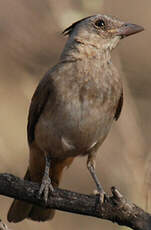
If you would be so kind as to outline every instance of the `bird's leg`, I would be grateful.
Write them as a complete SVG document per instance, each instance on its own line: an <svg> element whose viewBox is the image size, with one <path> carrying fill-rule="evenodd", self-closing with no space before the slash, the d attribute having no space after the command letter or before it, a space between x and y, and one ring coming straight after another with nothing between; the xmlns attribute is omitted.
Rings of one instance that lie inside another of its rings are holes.
<svg viewBox="0 0 151 230"><path fill-rule="evenodd" d="M105 193L96 174L95 169L95 163L96 153L94 152L90 153L88 156L87 163L87 167L96 185L98 193L99 193L101 202L102 204L104 201L104 197Z"/></svg>
<svg viewBox="0 0 151 230"><path fill-rule="evenodd" d="M53 192L54 190L53 186L52 185L51 180L49 176L49 173L51 164L51 160L48 154L45 154L45 169L44 174L42 180L41 186L39 192L39 196L43 195L41 194L44 193L44 197L45 203L47 203L49 192L49 191Z"/></svg>

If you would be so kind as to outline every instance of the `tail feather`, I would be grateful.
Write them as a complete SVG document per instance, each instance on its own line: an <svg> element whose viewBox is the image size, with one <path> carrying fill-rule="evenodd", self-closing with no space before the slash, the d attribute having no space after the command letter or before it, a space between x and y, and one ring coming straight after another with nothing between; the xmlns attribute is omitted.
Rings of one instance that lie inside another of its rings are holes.
<svg viewBox="0 0 151 230"><path fill-rule="evenodd" d="M43 221L50 220L54 217L55 213L55 210L53 209L48 209L42 208L38 206L33 206L27 218L28 218L35 221Z"/></svg>
<svg viewBox="0 0 151 230"><path fill-rule="evenodd" d="M8 221L11 222L17 223L17 222L21 221L26 218L29 214L32 208L32 204L30 204L26 202L22 201L14 200L8 212L7 217ZM30 180L30 176L29 171L28 169L27 171L24 178L26 180Z"/></svg>
<svg viewBox="0 0 151 230"><path fill-rule="evenodd" d="M43 208L38 206L27 203L23 201L14 200L8 212L7 218L9 222L13 222L16 223L21 221L25 219L26 218L36 221L44 221L52 219L55 214L55 211L56 210ZM55 162L51 170L50 175L52 181L52 185L55 187L58 187L63 169L67 166L67 167L72 163L73 159L74 158L67 158L69 159L59 162ZM29 172L29 170L28 169L24 178L27 180L31 180L34 181Z"/></svg>
<svg viewBox="0 0 151 230"><path fill-rule="evenodd" d="M73 160L73 158L69 158L67 159L62 161L56 162L52 162L52 166L51 175L50 175L53 187L55 187L55 188L59 186L59 184L64 167L69 167ZM31 219L35 221L43 221L50 220L54 217L55 213L55 210L53 209L45 209L34 205L31 210L27 218Z"/></svg>
<svg viewBox="0 0 151 230"><path fill-rule="evenodd" d="M9 222L13 222L16 223L21 221L28 217L28 216L32 209L32 205L23 201L14 200L10 208L8 213L7 218Z"/></svg>

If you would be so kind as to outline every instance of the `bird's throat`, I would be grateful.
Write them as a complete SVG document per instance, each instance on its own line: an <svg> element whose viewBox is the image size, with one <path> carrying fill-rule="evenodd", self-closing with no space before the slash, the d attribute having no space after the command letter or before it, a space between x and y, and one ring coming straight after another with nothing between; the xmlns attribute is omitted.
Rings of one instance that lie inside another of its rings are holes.
<svg viewBox="0 0 151 230"><path fill-rule="evenodd" d="M116 41L115 40L109 44L104 44L104 46L100 46L100 44L95 44L89 41L85 40L76 39L74 43L72 44L71 45L71 49L67 49L65 48L61 56L61 61L66 61L87 60L88 62L92 62L98 60L101 65L103 65L103 64L111 61L111 49L113 49L116 45Z"/></svg>

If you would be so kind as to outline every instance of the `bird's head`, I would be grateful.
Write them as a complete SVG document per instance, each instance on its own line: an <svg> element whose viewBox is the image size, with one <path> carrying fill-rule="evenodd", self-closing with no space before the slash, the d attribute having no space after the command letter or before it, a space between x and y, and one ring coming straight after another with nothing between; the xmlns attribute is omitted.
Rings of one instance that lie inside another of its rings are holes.
<svg viewBox="0 0 151 230"><path fill-rule="evenodd" d="M121 21L115 17L113 17L99 14L97 15L91 16L83 19L72 24L72 25L63 31L64 35L69 35L69 40L74 40L77 42L96 47L103 49L107 49L111 50L118 44L119 40L133 34L143 31L144 29L143 27L135 24L127 23Z"/></svg>

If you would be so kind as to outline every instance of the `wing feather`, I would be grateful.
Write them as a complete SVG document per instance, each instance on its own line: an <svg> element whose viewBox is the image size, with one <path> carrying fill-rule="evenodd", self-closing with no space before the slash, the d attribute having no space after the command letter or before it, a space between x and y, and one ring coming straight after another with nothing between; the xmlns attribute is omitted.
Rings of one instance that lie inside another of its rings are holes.
<svg viewBox="0 0 151 230"><path fill-rule="evenodd" d="M35 127L44 108L48 100L50 93L50 87L48 79L44 77L42 80L39 84L32 98L29 110L28 120L27 131L27 135L29 144L31 144L33 142L35 135Z"/></svg>
<svg viewBox="0 0 151 230"><path fill-rule="evenodd" d="M114 118L115 120L119 120L118 119L120 116L123 104L123 92L122 90L121 96L119 100L118 104Z"/></svg>

